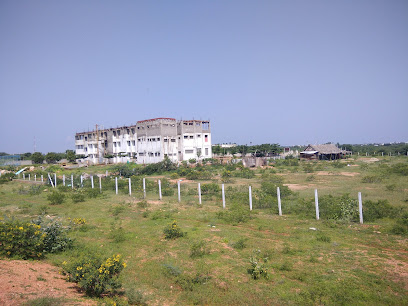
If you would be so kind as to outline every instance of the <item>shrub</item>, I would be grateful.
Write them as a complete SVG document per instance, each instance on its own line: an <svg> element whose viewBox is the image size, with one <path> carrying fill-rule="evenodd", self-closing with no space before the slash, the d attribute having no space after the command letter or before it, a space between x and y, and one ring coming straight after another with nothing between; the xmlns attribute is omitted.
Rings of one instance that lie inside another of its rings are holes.
<svg viewBox="0 0 408 306"><path fill-rule="evenodd" d="M76 193L71 194L71 199L73 203L75 203L84 202L85 200L85 196L84 194L79 192L74 192Z"/></svg>
<svg viewBox="0 0 408 306"><path fill-rule="evenodd" d="M65 194L62 193L57 191L53 191L47 195L47 199L50 203L50 204L54 205L61 204L65 201Z"/></svg>
<svg viewBox="0 0 408 306"><path fill-rule="evenodd" d="M392 233L402 235L408 234L408 212L403 212L405 213L402 213L401 217L397 219L396 223L393 227L391 231Z"/></svg>
<svg viewBox="0 0 408 306"><path fill-rule="evenodd" d="M376 202L369 200L368 200L363 203L363 213L364 221L375 221L375 220L387 217L394 217L395 211L394 207L386 200L379 200Z"/></svg>
<svg viewBox="0 0 408 306"><path fill-rule="evenodd" d="M246 207L241 204L237 203L233 203L235 204L232 204L230 209L218 212L217 215L218 218L223 220L229 223L235 224L247 222L251 217L249 207Z"/></svg>
<svg viewBox="0 0 408 306"><path fill-rule="evenodd" d="M367 175L362 178L362 183L378 183L382 182L382 178L380 176L376 175Z"/></svg>
<svg viewBox="0 0 408 306"><path fill-rule="evenodd" d="M246 248L246 244L247 238L241 238L236 242L231 244L231 245L234 249L238 249L241 250L245 248Z"/></svg>
<svg viewBox="0 0 408 306"><path fill-rule="evenodd" d="M63 227L61 223L54 219L46 219L41 216L31 222L41 227L41 231L45 234L44 241L44 247L43 252L54 253L62 251L72 246L73 240L67 236L69 228Z"/></svg>
<svg viewBox="0 0 408 306"><path fill-rule="evenodd" d="M220 186L218 184L214 183L209 183L205 184L201 184L201 192L204 194L215 194L220 192L221 190Z"/></svg>
<svg viewBox="0 0 408 306"><path fill-rule="evenodd" d="M100 190L95 188L89 188L85 189L86 194L88 197L89 198L96 198L100 196L101 194Z"/></svg>
<svg viewBox="0 0 408 306"><path fill-rule="evenodd" d="M124 229L121 226L117 228L115 225L113 225L109 234L109 238L113 240L115 243L119 243L125 241L126 239L126 233Z"/></svg>
<svg viewBox="0 0 408 306"><path fill-rule="evenodd" d="M167 226L163 231L165 236L165 239L174 239L182 237L186 235L187 233L181 231L181 230L177 224L177 220L176 222L175 220Z"/></svg>
<svg viewBox="0 0 408 306"><path fill-rule="evenodd" d="M23 222L16 220L7 220L0 223L0 254L9 257L16 257L24 259L33 258L41 258L44 256L45 238L46 234L41 231L41 226L33 223Z"/></svg>
<svg viewBox="0 0 408 306"><path fill-rule="evenodd" d="M146 299L143 294L143 292L132 287L133 288L126 289L126 293L127 299L129 305L138 305L143 306L147 305Z"/></svg>
<svg viewBox="0 0 408 306"><path fill-rule="evenodd" d="M137 206L140 208L147 208L148 206L148 204L146 200L143 200L139 202L138 201Z"/></svg>
<svg viewBox="0 0 408 306"><path fill-rule="evenodd" d="M118 254L103 260L99 258L88 255L78 259L69 264L64 263L63 268L69 281L76 282L81 288L85 290L86 294L90 296L99 296L108 291L120 288L121 284L118 279L120 272L126 267L126 263L122 259L120 255Z"/></svg>
<svg viewBox="0 0 408 306"><path fill-rule="evenodd" d="M268 278L268 269L266 266L268 259L267 257L263 257L261 256L261 252L258 248L258 250L254 250L252 256L251 256L249 261L251 265L249 269L248 268L248 272L252 277L254 280L261 278L261 277Z"/></svg>
<svg viewBox="0 0 408 306"><path fill-rule="evenodd" d="M202 241L195 242L191 245L190 252L190 257L195 258L202 257L207 254L209 254L209 250L207 249L206 242L202 240Z"/></svg>

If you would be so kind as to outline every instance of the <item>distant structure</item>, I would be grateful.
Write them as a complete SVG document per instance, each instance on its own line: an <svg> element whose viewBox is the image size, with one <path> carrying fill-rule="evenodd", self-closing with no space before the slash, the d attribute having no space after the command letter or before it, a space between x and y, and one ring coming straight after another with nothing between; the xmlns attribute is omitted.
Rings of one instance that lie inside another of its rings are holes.
<svg viewBox="0 0 408 306"><path fill-rule="evenodd" d="M94 131L75 133L75 151L77 155L85 155L84 160L90 164L113 163L134 162L140 164L147 164L161 162L166 156L173 162L178 162L191 159L195 159L199 160L207 158L212 158L210 122L201 120L177 120L173 118L157 118L139 121L134 125L98 130L98 125Z"/></svg>
<svg viewBox="0 0 408 306"><path fill-rule="evenodd" d="M339 159L343 157L344 155L348 154L348 151L346 151L342 150L335 145L333 144L329 144L311 145L309 144L304 150L300 152L300 157L303 158L308 159L331 160Z"/></svg>

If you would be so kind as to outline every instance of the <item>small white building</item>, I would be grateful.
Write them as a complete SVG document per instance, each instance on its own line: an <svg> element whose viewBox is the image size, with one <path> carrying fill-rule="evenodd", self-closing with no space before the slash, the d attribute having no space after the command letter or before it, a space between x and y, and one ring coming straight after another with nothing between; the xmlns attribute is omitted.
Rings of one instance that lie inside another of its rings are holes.
<svg viewBox="0 0 408 306"><path fill-rule="evenodd" d="M173 118L157 118L139 121L134 125L86 132L76 133L75 138L75 151L77 155L85 155L84 160L91 164L106 163L108 159L114 163L126 162L130 161L142 164L156 163L161 161L167 156L172 162L179 162L184 160L195 159L200 160L208 158L212 158L210 122L201 120L182 120L178 121Z"/></svg>

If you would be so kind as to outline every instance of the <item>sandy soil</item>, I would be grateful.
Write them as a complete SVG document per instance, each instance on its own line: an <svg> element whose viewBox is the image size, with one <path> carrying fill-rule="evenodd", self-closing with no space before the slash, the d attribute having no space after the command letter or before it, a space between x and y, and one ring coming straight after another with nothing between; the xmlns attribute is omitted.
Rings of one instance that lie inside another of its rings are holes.
<svg viewBox="0 0 408 306"><path fill-rule="evenodd" d="M70 283L64 280L62 275L59 274L59 268L43 262L35 261L13 260L0 260L0 305L20 305L31 299L43 297L63 297L67 299L65 305L96 305L92 301L84 299L84 295L80 293L74 283Z"/></svg>

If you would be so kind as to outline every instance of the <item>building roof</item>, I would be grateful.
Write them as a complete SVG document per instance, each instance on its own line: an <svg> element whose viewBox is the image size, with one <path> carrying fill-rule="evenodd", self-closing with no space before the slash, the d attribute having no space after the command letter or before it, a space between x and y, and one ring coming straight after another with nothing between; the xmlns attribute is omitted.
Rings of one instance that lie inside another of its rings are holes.
<svg viewBox="0 0 408 306"><path fill-rule="evenodd" d="M303 151L318 151L320 155L321 154L337 154L342 153L342 150L338 148L335 144L322 144L320 145L310 145Z"/></svg>

